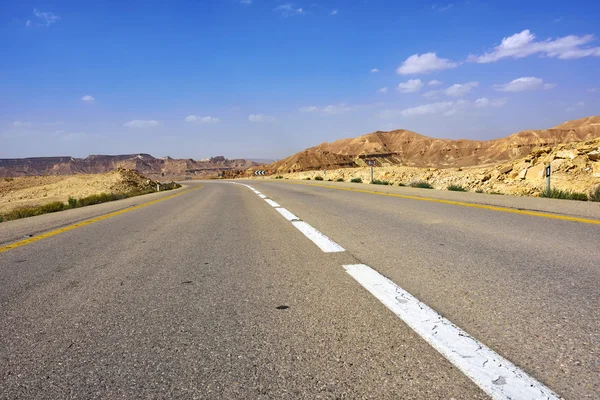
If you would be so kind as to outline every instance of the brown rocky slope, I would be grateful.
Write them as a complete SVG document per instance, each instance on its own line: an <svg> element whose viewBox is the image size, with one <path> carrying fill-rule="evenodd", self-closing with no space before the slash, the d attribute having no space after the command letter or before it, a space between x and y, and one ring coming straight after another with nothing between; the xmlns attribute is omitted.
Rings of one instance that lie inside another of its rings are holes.
<svg viewBox="0 0 600 400"><path fill-rule="evenodd" d="M535 149L524 157L492 166L479 166L452 168L423 168L403 166L392 166L378 167L374 169L374 179L388 182L393 185L408 185L412 182L425 181L435 188L444 190L450 185L458 185L469 191L517 195L539 195L545 188L544 170L547 164L551 164L552 176L552 187L561 190L588 193L600 185L600 138L591 140L541 147ZM283 174L284 178L297 179L315 178L319 176L327 180L337 181L338 179L349 181L354 178L361 178L364 183L369 183L369 167L358 167L356 168L343 168L327 170L325 177L322 171L307 171Z"/></svg>
<svg viewBox="0 0 600 400"><path fill-rule="evenodd" d="M310 148L264 167L269 173L288 173L304 171L365 166L365 158L375 159L378 166L392 166L399 165L417 167L428 167L441 168L496 164L525 157L535 148L589 140L600 137L600 116L595 116L572 121L569 121L550 129L521 131L504 138L485 141L438 139L427 137L408 130L397 130L386 132L379 131L355 138L344 139Z"/></svg>

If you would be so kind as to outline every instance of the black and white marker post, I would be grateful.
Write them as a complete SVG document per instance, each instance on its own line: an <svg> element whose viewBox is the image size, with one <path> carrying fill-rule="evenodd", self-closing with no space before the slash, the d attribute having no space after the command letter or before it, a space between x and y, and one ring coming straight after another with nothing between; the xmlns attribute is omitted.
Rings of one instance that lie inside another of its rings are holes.
<svg viewBox="0 0 600 400"><path fill-rule="evenodd" d="M546 166L545 170L546 186L546 190L549 192L551 188L551 165L549 162Z"/></svg>
<svg viewBox="0 0 600 400"><path fill-rule="evenodd" d="M375 160L366 160L367 163L370 167L370 184L373 184L373 168L376 163Z"/></svg>

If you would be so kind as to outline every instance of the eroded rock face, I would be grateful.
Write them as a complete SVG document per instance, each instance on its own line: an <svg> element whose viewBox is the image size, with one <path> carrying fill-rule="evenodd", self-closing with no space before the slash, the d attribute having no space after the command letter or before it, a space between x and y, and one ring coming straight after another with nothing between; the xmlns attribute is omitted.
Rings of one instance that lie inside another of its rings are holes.
<svg viewBox="0 0 600 400"><path fill-rule="evenodd" d="M242 159L229 160L222 156L218 156L205 160L179 159L173 159L169 157L158 159L147 154L113 155L92 155L82 159L70 157L47 157L16 159L0 159L0 177L84 174L94 174L103 173L121 168L136 170L147 176L158 180L181 179L188 177L195 177L216 176L230 170L245 170L262 164Z"/></svg>
<svg viewBox="0 0 600 400"><path fill-rule="evenodd" d="M600 146L600 138L591 141L576 142L538 149L524 157L499 166L451 168L438 169L398 166L376 167L374 171L374 178L397 184L425 180L437 189L445 190L450 184L459 185L470 191L477 191L485 193L498 193L514 195L538 195L545 187L545 167L550 162L552 174L552 187L560 189L587 193L600 184L600 162L587 155ZM341 179L348 181L353 178L361 177L365 183L369 180L369 167L359 168L344 168L327 171L327 178L334 180ZM322 171L306 171L283 175L288 178L301 179L322 175ZM555 158L558 152L565 154L580 154L573 158Z"/></svg>
<svg viewBox="0 0 600 400"><path fill-rule="evenodd" d="M501 139L484 141L436 139L424 136L408 130L398 130L386 132L379 131L355 138L344 139L329 143L324 143L305 150L280 161L268 165L267 169L279 173L284 173L328 169L365 166L365 159L375 159L377 167L401 165L417 167L452 168L496 164L526 157L526 161L532 161L549 152L551 148L559 144L589 140L600 137L600 117L590 117L579 120L570 121L551 129L522 131ZM554 158L573 159L580 154L572 149L555 155Z"/></svg>

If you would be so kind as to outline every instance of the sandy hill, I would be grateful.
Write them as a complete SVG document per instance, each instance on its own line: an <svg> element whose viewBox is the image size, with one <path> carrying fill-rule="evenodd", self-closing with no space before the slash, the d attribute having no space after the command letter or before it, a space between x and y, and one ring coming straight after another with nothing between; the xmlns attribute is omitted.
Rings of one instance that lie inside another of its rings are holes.
<svg viewBox="0 0 600 400"><path fill-rule="evenodd" d="M44 157L13 159L0 159L0 177L38 176L45 175L98 174L121 168L136 170L151 178L160 179L183 179L189 177L201 177L214 176L225 171L251 168L260 164L252 161L241 159L229 160L222 156L213 157L205 160L162 158L156 158L148 154L128 154L126 155L91 155L85 158L61 157Z"/></svg>
<svg viewBox="0 0 600 400"><path fill-rule="evenodd" d="M329 143L322 143L264 167L271 172L288 173L300 171L365 166L365 159L375 159L378 166L391 166L396 165L443 168L495 164L524 157L530 153L534 148L578 141L583 141L600 137L600 116L595 116L563 123L553 128L541 130L525 130L500 139L484 141L440 139L427 137L408 130L397 130L386 132L379 131L354 138L343 139Z"/></svg>

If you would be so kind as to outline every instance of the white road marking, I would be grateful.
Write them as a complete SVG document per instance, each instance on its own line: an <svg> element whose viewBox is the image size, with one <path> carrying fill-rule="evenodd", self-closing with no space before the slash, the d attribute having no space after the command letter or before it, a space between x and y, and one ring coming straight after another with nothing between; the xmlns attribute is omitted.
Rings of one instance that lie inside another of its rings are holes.
<svg viewBox="0 0 600 400"><path fill-rule="evenodd" d="M309 239L314 243L322 250L327 253L334 252L343 252L346 250L323 234L304 221L292 221L292 224L299 230Z"/></svg>
<svg viewBox="0 0 600 400"><path fill-rule="evenodd" d="M366 289L467 376L495 400L561 399L558 395L548 388L528 375L522 370L478 341L391 281L363 263L355 265L343 265L347 272Z"/></svg>
<svg viewBox="0 0 600 400"><path fill-rule="evenodd" d="M295 215L286 209L284 208L276 208L277 211L285 218L289 221L296 221L300 219Z"/></svg>
<svg viewBox="0 0 600 400"><path fill-rule="evenodd" d="M274 201L270 199L265 199L266 202L273 207L282 207L279 204Z"/></svg>
<svg viewBox="0 0 600 400"><path fill-rule="evenodd" d="M265 199L266 199L266 196L262 194L258 194L260 198Z"/></svg>

